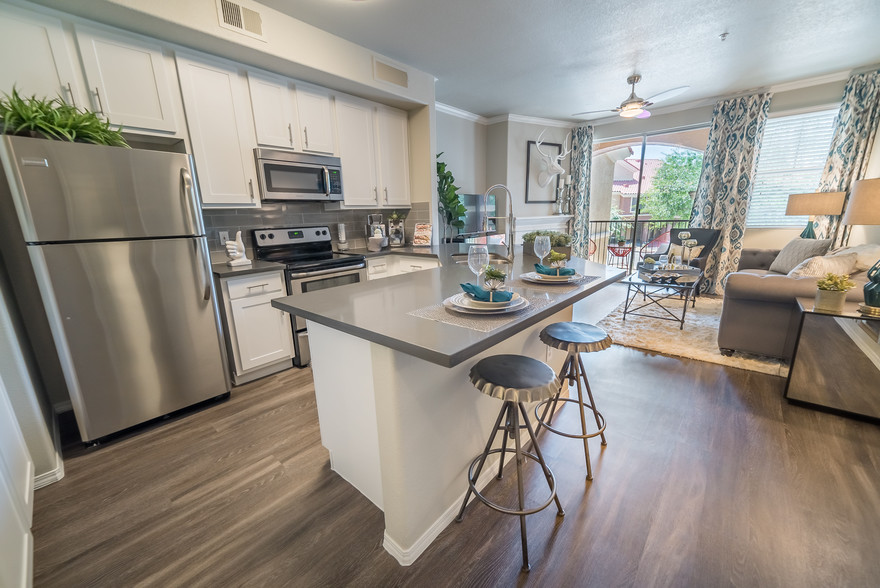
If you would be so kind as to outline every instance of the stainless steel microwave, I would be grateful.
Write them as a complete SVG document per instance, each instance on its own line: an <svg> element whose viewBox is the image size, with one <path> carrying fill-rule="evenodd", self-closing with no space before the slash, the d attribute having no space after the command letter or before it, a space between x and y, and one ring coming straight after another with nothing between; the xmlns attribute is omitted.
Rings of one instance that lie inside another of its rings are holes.
<svg viewBox="0 0 880 588"><path fill-rule="evenodd" d="M341 167L340 157L320 156L275 150L256 148L254 152L258 173L262 201L343 201Z"/></svg>

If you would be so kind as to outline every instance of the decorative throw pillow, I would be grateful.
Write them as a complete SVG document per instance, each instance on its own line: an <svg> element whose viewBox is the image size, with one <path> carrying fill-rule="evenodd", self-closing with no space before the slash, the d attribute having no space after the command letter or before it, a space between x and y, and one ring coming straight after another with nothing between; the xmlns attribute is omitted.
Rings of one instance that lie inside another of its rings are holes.
<svg viewBox="0 0 880 588"><path fill-rule="evenodd" d="M788 273L788 277L821 277L828 273L841 274L851 274L855 269L858 259L858 253L850 253L831 256L816 256L803 261Z"/></svg>
<svg viewBox="0 0 880 588"><path fill-rule="evenodd" d="M872 267L880 258L880 244L864 244L850 247L839 248L828 255L833 256L845 255L851 253L856 253L858 256L854 271L866 271Z"/></svg>
<svg viewBox="0 0 880 588"><path fill-rule="evenodd" d="M787 274L799 264L805 260L812 257L824 255L830 245L830 239L811 239L795 238L784 247L772 263L769 269L772 272Z"/></svg>
<svg viewBox="0 0 880 588"><path fill-rule="evenodd" d="M698 258L705 247L701 245L690 248L690 252L686 253L684 252L688 249L680 245L671 244L668 253L670 259L674 256L681 256L683 260L686 254L689 260Z"/></svg>

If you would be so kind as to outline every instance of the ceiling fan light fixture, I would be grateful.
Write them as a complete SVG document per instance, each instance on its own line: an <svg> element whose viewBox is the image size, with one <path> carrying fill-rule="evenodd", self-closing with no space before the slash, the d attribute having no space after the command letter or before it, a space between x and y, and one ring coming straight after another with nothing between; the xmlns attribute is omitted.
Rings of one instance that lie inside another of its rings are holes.
<svg viewBox="0 0 880 588"><path fill-rule="evenodd" d="M638 117L646 111L637 104L628 104L621 108L619 112L619 116L626 118L631 118Z"/></svg>

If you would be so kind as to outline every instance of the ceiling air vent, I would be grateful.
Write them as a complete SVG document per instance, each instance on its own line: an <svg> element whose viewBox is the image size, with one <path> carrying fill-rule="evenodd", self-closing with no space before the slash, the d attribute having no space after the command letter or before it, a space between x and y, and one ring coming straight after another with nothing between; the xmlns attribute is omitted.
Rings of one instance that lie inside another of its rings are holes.
<svg viewBox="0 0 880 588"><path fill-rule="evenodd" d="M265 41L262 29L262 19L259 12L243 6L238 3L227 0L217 0L219 23L221 27L230 30L246 35L253 38Z"/></svg>
<svg viewBox="0 0 880 588"><path fill-rule="evenodd" d="M374 69L374 79L388 83L391 83L404 88L408 88L408 73L402 69L381 61L374 57L373 61Z"/></svg>

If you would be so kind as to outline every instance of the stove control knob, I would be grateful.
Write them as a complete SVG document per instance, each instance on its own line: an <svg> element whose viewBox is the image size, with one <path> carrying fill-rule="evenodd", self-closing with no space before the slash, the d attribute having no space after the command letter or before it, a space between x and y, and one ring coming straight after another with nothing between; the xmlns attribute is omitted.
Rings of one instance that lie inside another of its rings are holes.
<svg viewBox="0 0 880 588"><path fill-rule="evenodd" d="M323 230L322 229L321 234L326 236L328 234L327 230Z"/></svg>
<svg viewBox="0 0 880 588"><path fill-rule="evenodd" d="M320 230L316 230L315 233L316 236L320 236L321 232Z"/></svg>
<svg viewBox="0 0 880 588"><path fill-rule="evenodd" d="M261 240L265 240L266 238L266 234L262 233L259 236L259 237Z"/></svg>
<svg viewBox="0 0 880 588"><path fill-rule="evenodd" d="M274 233L269 233L268 236L269 239L274 239Z"/></svg>

